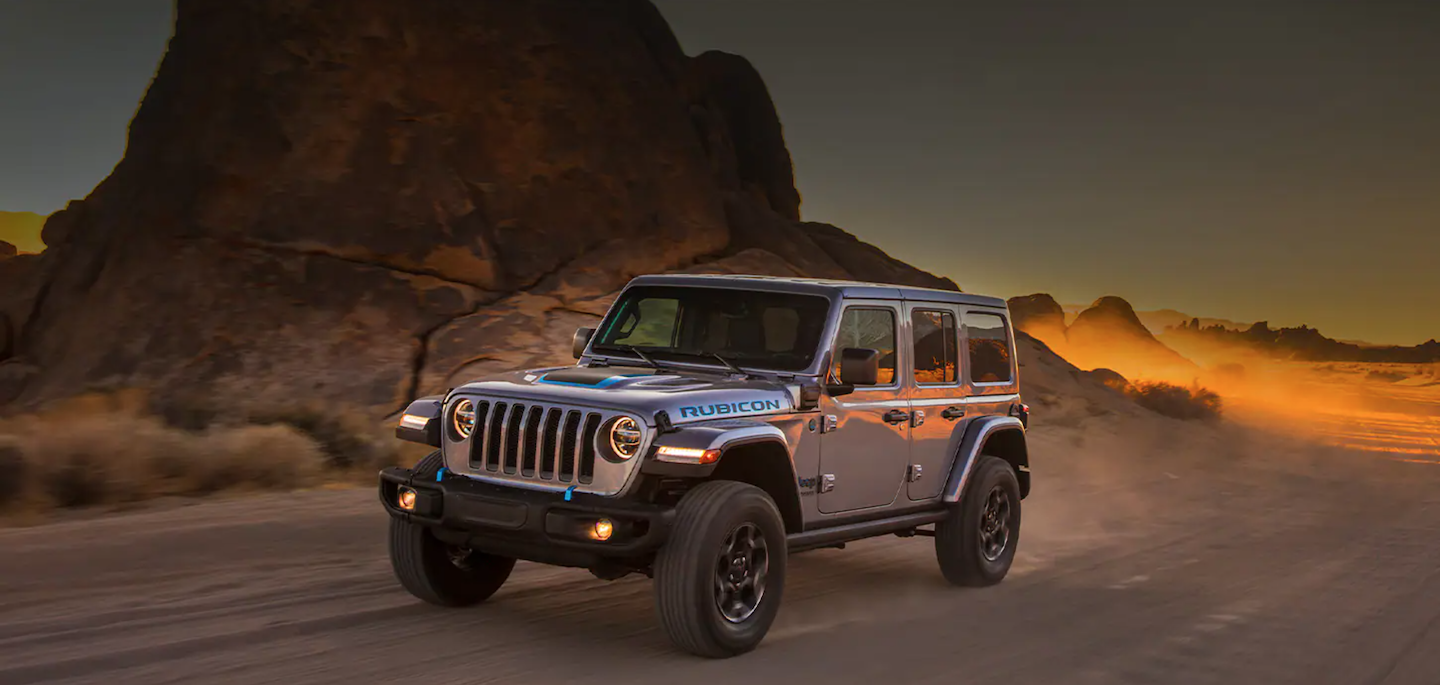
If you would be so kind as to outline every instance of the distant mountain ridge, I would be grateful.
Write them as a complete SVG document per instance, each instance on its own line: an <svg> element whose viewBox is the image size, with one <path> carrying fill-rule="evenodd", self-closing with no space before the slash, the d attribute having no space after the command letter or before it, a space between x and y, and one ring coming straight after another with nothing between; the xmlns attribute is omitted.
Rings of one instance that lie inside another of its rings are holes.
<svg viewBox="0 0 1440 685"><path fill-rule="evenodd" d="M1248 327L1250 323L1211 317L1198 317L1173 309L1167 309L1136 311L1135 313L1144 326L1154 335L1162 335L1166 329L1174 326L1187 325L1193 319L1198 318L1202 326L1220 325L1227 328L1240 329ZM1092 305L1070 304L1062 305L1067 322L1072 322L1079 313L1091 307Z"/></svg>
<svg viewBox="0 0 1440 685"><path fill-rule="evenodd" d="M1440 342L1433 340L1411 347L1336 340L1307 325L1272 329L1266 321L1244 324L1223 319L1191 317L1172 309L1137 312L1123 298L1106 296L1087 306L1059 304L1051 295L1040 293L1009 299L1014 326L1062 350L1062 356L1081 366L1103 366L1120 370L1124 367L1181 370L1190 362L1185 357L1204 358L1202 344L1220 344L1252 351L1271 358L1315 362L1413 363L1440 363Z"/></svg>
<svg viewBox="0 0 1440 685"><path fill-rule="evenodd" d="M1243 329L1231 328L1221 325L1205 325L1200 319L1193 319L1185 325L1168 327L1162 335L1162 339L1172 339L1178 344L1199 341L1226 343L1249 348L1275 358L1321 362L1343 361L1373 363L1425 363L1440 362L1440 343L1433 339L1413 347L1371 345L1340 341L1326 337L1317 329L1304 325L1298 327L1271 329L1265 320Z"/></svg>

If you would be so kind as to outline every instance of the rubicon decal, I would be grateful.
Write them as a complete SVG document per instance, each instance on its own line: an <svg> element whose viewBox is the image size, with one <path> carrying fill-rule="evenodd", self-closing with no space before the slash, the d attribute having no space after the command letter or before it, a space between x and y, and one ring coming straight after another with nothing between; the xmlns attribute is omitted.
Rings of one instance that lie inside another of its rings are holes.
<svg viewBox="0 0 1440 685"><path fill-rule="evenodd" d="M782 406L780 400L763 400L743 401L702 405L683 406L679 408L680 418L686 418L722 416L737 414L746 414L781 410Z"/></svg>

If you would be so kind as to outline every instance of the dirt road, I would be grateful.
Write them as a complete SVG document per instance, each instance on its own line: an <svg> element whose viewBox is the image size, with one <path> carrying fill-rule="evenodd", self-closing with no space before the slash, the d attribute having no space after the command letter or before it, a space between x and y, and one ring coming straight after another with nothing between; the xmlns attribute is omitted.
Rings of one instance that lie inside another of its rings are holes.
<svg viewBox="0 0 1440 685"><path fill-rule="evenodd" d="M672 651L654 625L649 581L637 577L606 584L582 572L523 565L491 603L471 610L441 610L416 603L393 582L383 548L385 520L368 490L269 495L0 531L0 683L562 683L566 682L675 683L1241 683L1440 684L1440 468L1337 454L1278 463L1218 456L1203 444L1189 457L1167 453L1158 434L1127 457L1109 456L1105 436L1074 431L1051 434L1037 456L1037 492L1026 504L1020 556L1009 580L992 590L958 590L942 584L929 540L889 538L795 556L782 615L767 641L751 655L721 662L697 660Z"/></svg>

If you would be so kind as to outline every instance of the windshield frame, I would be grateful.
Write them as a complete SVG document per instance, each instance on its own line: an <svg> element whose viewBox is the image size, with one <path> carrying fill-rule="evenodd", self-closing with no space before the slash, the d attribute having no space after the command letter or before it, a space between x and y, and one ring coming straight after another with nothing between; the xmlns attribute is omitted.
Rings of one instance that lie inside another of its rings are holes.
<svg viewBox="0 0 1440 685"><path fill-rule="evenodd" d="M750 284L730 286L717 284L695 285L665 285L642 283L628 286L619 293L598 324L579 362L583 364L598 360L614 363L649 365L639 356L622 348L600 345L600 338L619 314L621 305L634 290L656 288L680 290L730 290L743 292L814 298L825 303L824 319L819 337L808 365L802 369L781 369L732 358L734 365L746 372L791 377L821 375L827 367L828 343L833 339L837 307L840 297L836 294L805 292L782 288L756 287ZM717 359L700 354L676 353L642 345L643 350L652 357L661 356L662 368L679 371L690 370L724 373L734 372Z"/></svg>

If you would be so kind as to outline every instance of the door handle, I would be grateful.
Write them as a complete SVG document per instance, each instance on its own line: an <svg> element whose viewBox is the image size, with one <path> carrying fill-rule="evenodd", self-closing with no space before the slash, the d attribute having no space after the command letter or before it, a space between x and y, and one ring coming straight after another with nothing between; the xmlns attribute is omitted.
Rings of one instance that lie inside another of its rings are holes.
<svg viewBox="0 0 1440 685"><path fill-rule="evenodd" d="M949 420L952 420L964 417L966 413L965 407L955 406L945 408L941 413L942 418Z"/></svg>
<svg viewBox="0 0 1440 685"><path fill-rule="evenodd" d="M883 419L886 423L896 424L909 420L910 414L907 412L899 410L890 410L884 414Z"/></svg>

